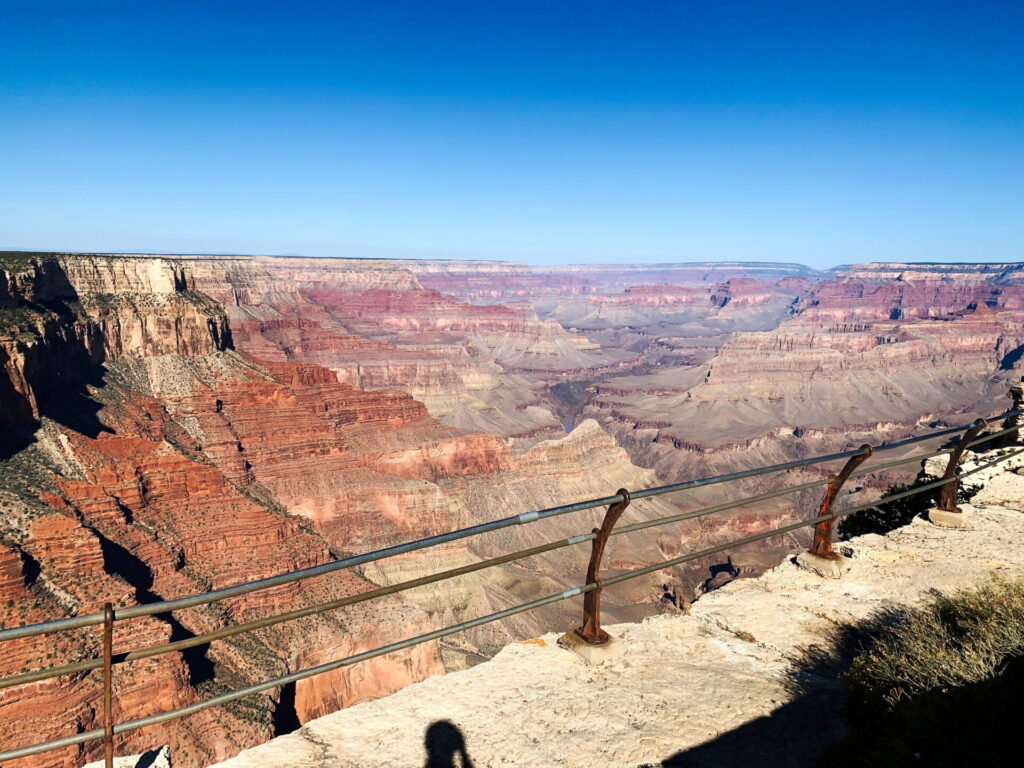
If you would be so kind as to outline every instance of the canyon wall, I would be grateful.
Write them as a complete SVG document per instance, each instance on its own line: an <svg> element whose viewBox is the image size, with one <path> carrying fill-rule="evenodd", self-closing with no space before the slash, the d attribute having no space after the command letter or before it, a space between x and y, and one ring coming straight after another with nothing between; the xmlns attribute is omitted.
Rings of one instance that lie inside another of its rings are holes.
<svg viewBox="0 0 1024 768"><path fill-rule="evenodd" d="M256 478L237 429L228 421L233 408L258 409L265 428L312 429L306 457L344 450L322 424L376 423L378 428L428 418L422 405L397 392L371 398L335 383L333 393L317 390L327 376L287 370L271 371L234 352L223 307L196 291L185 269L167 259L69 256L7 260L3 265L5 327L0 342L5 361L0 408L10 429L5 432L0 555L4 575L0 605L4 627L97 610L107 600L119 605L167 599L333 560L331 545L299 517L288 514ZM187 704L215 693L400 638L405 631L427 628L427 617L406 601L389 597L379 604L215 643L208 650L157 657L117 670L118 717L143 715ZM118 651L156 644L369 588L356 574L344 573L222 604L119 625L114 641ZM5 690L0 696L0 743L11 747L96 726L100 692L95 673ZM127 736L121 746L128 751L160 739L179 746L182 765L201 765L274 735L278 692ZM295 715L301 720L396 688L443 670L437 646L428 646L302 686L295 692ZM62 637L10 642L0 647L0 669L5 674L97 654L96 632L78 630ZM20 761L26 765L77 765L98 753L95 745ZM221 432L201 425L221 413ZM317 414L310 425L300 421L304 408Z"/></svg>
<svg viewBox="0 0 1024 768"><path fill-rule="evenodd" d="M634 489L887 440L990 413L1019 371L1024 341L1024 296L1019 265L857 265L825 275L793 264L641 265L532 269L518 263L264 257L52 255L6 253L0 257L0 619L5 626L192 594L527 511ZM578 585L590 550L583 544L496 567L458 579L117 669L119 718L143 716ZM171 743L177 766L205 766L308 719L487 658L509 641L577 623L570 605L558 605L152 728L119 740L119 753ZM178 639L585 532L602 518L598 509L509 529L203 608L123 624L114 637L117 651ZM812 491L612 539L605 561L609 570L633 568L808 516L821 495ZM98 676L89 674L0 692L0 744L14 746L97 726ZM756 573L773 554L759 546L735 553L727 571L716 557L607 589L604 612L609 620L634 620L681 604L730 575ZM661 517L834 472L833 464L636 502L626 512L630 522ZM0 645L0 675L96 655L98 634L82 631ZM23 768L77 765L98 753L92 746L21 761ZM894 478L865 476L852 498L874 498ZM763 546L798 546L791 535Z"/></svg>
<svg viewBox="0 0 1024 768"><path fill-rule="evenodd" d="M0 410L8 422L1 462L0 616L5 627L98 610L105 600L120 606L169 599L331 561L344 553L372 549L540 507L656 482L653 472L641 469L592 421L565 435L553 419L552 438L507 440L502 430L470 431L438 422L412 394L435 384L400 379L405 361L449 367L460 395L473 365L518 384L495 358L525 352L535 338L538 358L552 360L588 345L524 308L470 307L420 287L411 272L385 264L308 265L305 260L6 255L2 263L3 361ZM575 585L589 553L579 546L550 558L536 558L461 579L459 590L424 590L360 605L117 669L118 719L143 716L392 641L503 606L547 584ZM138 752L154 744L171 743L179 766L200 766L270 737L284 727L486 657L513 636L572 621L565 612L550 611L467 634L443 648L433 643L300 683L290 693L275 691L119 738L118 752ZM361 575L349 571L204 607L118 626L116 652L200 634L227 624L255 619L587 529L599 511L416 556L381 562ZM96 727L100 702L99 676L87 674L4 691L0 696L0 743L10 747ZM98 634L84 629L57 639L41 637L0 646L0 675L96 655ZM99 754L95 744L19 761L24 766L76 765ZM657 603L653 581L609 602L609 615L633 616L638 603ZM662 552L639 538L614 547L614 562L648 562ZM662 516L676 509L656 501L639 507L639 515ZM343 356L382 374L351 377ZM297 350L292 341L303 331L321 343ZM501 348L482 362L480 349Z"/></svg>
<svg viewBox="0 0 1024 768"><path fill-rule="evenodd" d="M319 272L302 259L262 257L245 260L195 259L190 265L200 289L225 305L239 349L266 360L319 363L337 373L339 380L361 389L401 388L424 402L432 415L451 426L522 438L543 438L561 433L561 423L539 400L535 378L558 376L565 368L613 366L628 356L616 350L601 350L582 335L569 333L556 323L542 322L528 306L479 305L457 300L422 286L405 263L352 260L313 260L326 264Z"/></svg>
<svg viewBox="0 0 1024 768"><path fill-rule="evenodd" d="M462 279L447 274L442 288L455 296L477 297L489 283L493 297L516 297L543 316L603 347L632 352L628 370L571 370L549 389L548 401L566 425L594 418L627 450L634 464L655 469L661 482L679 481L898 439L929 428L962 423L1003 410L1007 386L1020 378L1020 359L1024 344L1019 279L1023 264L871 264L847 266L825 274L794 265L752 264L586 265L533 269L551 279L545 284L526 281L515 296L513 271ZM701 540L714 541L797 518L816 502L809 498L778 499L701 520ZM789 483L821 479L837 467L826 465L734 484L735 495L759 493ZM854 487L865 500L909 476L897 470L883 475L867 475ZM674 502L686 510L722 501L721 489L691 491Z"/></svg>
<svg viewBox="0 0 1024 768"><path fill-rule="evenodd" d="M808 288L791 304L788 315L774 328L732 332L721 346L689 368L656 371L640 376L607 378L591 387L583 412L610 428L640 464L655 467L664 478L679 479L734 468L738 461L755 464L827 452L858 444L898 439L925 427L965 421L999 412L1008 383L1020 379L1019 359L1024 339L1021 287L991 276L1008 274L1004 264L997 270L960 268L951 275L920 269L897 272L868 265Z"/></svg>

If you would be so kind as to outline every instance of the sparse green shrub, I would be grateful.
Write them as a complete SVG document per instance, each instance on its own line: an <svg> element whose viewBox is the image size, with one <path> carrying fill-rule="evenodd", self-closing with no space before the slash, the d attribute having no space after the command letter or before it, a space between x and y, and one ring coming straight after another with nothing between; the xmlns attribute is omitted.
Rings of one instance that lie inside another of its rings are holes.
<svg viewBox="0 0 1024 768"><path fill-rule="evenodd" d="M980 764L990 768L1019 764L1017 718L1024 699L1024 581L992 580L980 587L937 596L921 608L897 610L868 643L841 678L848 690L848 715L854 734L831 750L825 762L839 765L944 766Z"/></svg>

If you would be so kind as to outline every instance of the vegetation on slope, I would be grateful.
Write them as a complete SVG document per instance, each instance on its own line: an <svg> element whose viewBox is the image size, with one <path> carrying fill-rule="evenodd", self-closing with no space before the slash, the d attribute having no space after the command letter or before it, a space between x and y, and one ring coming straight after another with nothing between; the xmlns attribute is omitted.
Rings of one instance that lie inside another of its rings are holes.
<svg viewBox="0 0 1024 768"><path fill-rule="evenodd" d="M862 510L840 519L838 526L838 539L846 541L856 536L873 533L882 535L908 524L915 518L937 503L939 488L924 491L893 501L887 501L888 497L934 482L934 478L923 478L906 485L897 485L888 489L878 502L878 506Z"/></svg>
<svg viewBox="0 0 1024 768"><path fill-rule="evenodd" d="M898 609L877 625L872 637L841 678L848 691L848 715L853 734L830 751L825 762L832 765L953 766L976 764L991 768L1019 764L1019 736L1016 723L1024 692L1024 580L1008 581L994 579L980 587L934 597L920 609Z"/></svg>

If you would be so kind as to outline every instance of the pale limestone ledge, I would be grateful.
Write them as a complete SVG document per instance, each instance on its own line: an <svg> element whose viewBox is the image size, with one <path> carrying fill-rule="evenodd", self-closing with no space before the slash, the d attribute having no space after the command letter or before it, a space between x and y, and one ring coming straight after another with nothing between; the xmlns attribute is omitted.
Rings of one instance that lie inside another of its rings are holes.
<svg viewBox="0 0 1024 768"><path fill-rule="evenodd" d="M1024 575L1024 478L1003 469L980 472L986 486L965 509L969 527L957 530L938 528L921 519L886 536L866 535L849 542L855 553L842 580L822 580L787 561L757 579L736 581L701 598L689 615L661 615L639 623L608 627L625 644L625 654L598 667L587 667L576 656L554 645L558 634L506 647L492 660L465 671L433 678L376 701L361 704L311 722L300 730L244 752L217 768L356 768L425 766L424 736L429 724L446 719L460 728L475 768L507 766L655 766L673 755L688 753L667 765L726 766L809 765L815 761L808 736L813 728L826 739L837 735L840 698L831 676L812 677L811 694L794 702L785 683L791 659L804 647L822 643L836 623L860 620L890 602L914 605L932 589L946 590L983 581L987 574ZM437 762L437 766L458 766L459 760Z"/></svg>

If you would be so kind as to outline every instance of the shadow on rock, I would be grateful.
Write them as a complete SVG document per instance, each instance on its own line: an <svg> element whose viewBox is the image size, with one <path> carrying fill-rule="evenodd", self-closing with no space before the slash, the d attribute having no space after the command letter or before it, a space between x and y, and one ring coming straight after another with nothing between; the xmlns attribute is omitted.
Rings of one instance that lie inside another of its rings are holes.
<svg viewBox="0 0 1024 768"><path fill-rule="evenodd" d="M666 768L724 768L741 765L745 768L802 768L819 765L830 746L848 734L846 715L846 692L836 677L846 670L857 653L885 627L900 619L901 610L888 610L877 613L859 624L836 626L821 643L805 649L793 660L786 687L792 699L769 715L758 718L703 744L672 755L660 764Z"/></svg>
<svg viewBox="0 0 1024 768"><path fill-rule="evenodd" d="M836 627L821 645L810 647L794 660L789 679L791 700L770 715L755 720L696 747L677 753L663 761L662 766L720 767L731 766L828 766L832 768L878 765L900 768L925 765L943 767L979 764L994 768L1019 764L1019 714L1024 695L1024 583L997 583L945 596L933 591L930 602L915 608L894 606L881 610L857 624Z"/></svg>
<svg viewBox="0 0 1024 768"><path fill-rule="evenodd" d="M152 750L141 755L135 765L135 768L169 768L170 764L169 759L169 752L167 746L163 748Z"/></svg>
<svg viewBox="0 0 1024 768"><path fill-rule="evenodd" d="M108 430L97 417L102 405L93 398L89 390L103 387L104 339L101 327L81 312L78 295L61 266L55 261L45 261L36 267L30 298L19 296L8 298L6 310L19 320L11 327L30 337L32 342L15 341L0 349L0 460L9 458L34 442L34 434L40 425L40 417L45 417L91 438ZM29 392L34 400L38 416L33 411Z"/></svg>
<svg viewBox="0 0 1024 768"><path fill-rule="evenodd" d="M834 682L830 685L823 682L818 689L781 707L769 716L758 718L709 742L671 756L660 764L665 767L710 768L723 768L742 765L746 768L800 768L818 765L824 745L842 736L844 732L841 725L843 697L840 687Z"/></svg>
<svg viewBox="0 0 1024 768"><path fill-rule="evenodd" d="M427 728L425 736L425 746L427 754L425 768L475 768L467 752L464 737L460 729L448 720L434 722Z"/></svg>

